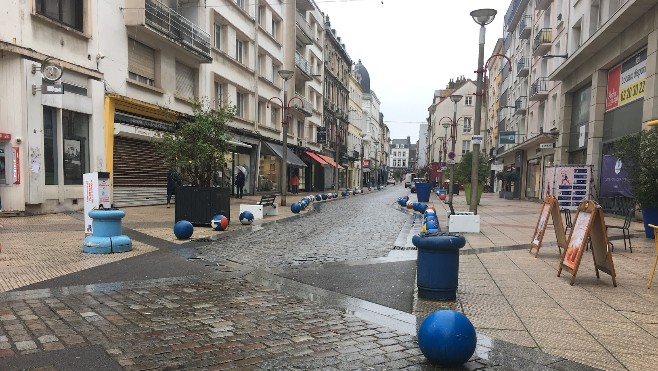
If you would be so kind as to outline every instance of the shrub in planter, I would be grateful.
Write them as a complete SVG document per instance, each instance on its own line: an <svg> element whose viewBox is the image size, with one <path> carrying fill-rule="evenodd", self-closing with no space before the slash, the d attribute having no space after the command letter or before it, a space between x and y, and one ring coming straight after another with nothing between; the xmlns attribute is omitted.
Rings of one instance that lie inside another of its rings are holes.
<svg viewBox="0 0 658 371"><path fill-rule="evenodd" d="M627 172L629 175L634 197L636 202L642 209L645 228L645 234L647 238L654 238L654 232L652 228L648 227L649 223L656 225L658 221L658 160L656 157L656 150L658 147L658 126L647 130L641 130L640 132L626 136L614 144L614 150L615 154L622 162L622 166L627 167Z"/></svg>
<svg viewBox="0 0 658 371"><path fill-rule="evenodd" d="M472 152L464 153L460 161L455 168L455 178L458 183L465 185L465 196L468 204L470 205L470 199L471 195L470 191L471 175L473 157ZM483 191L483 187L489 175L489 166L484 156L480 156L479 160L480 160L478 171L478 180L479 182L477 198L478 204ZM466 190L467 186L469 190Z"/></svg>

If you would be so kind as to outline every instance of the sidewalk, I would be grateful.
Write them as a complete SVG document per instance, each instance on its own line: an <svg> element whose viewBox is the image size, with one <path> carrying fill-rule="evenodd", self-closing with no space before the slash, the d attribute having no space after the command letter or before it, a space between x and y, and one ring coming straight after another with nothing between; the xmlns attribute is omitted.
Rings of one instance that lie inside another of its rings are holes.
<svg viewBox="0 0 658 371"><path fill-rule="evenodd" d="M569 285L570 275L565 272L557 278L559 257L552 226L548 226L538 258L528 253L528 246L541 209L540 203L499 199L496 194L485 194L477 211L481 218L481 234L465 234L467 242L460 258L460 278L457 301L445 303L414 299L413 314L419 321L433 311L444 308L454 309L466 314L481 334L598 368L616 370L650 368L658 359L658 298L653 287L650 291L646 288L655 255L654 242L644 238L641 224L636 222L631 225L633 253L623 249L622 239L614 239L615 249L613 256L618 286L613 288L610 276L602 273L599 280L595 276L592 262L585 253L574 287ZM90 255L80 252L83 238L81 212L43 216L0 218L0 239L3 249L0 255L0 291L7 291L33 283L153 251L156 247L134 242L134 249L131 253L104 255ZM124 227L136 230L156 238L179 244L172 231L174 209L161 206L125 208ZM217 232L207 227L195 227L194 238L205 238L258 228L264 223L276 223L312 212L310 208L298 215L292 215L289 205L306 194L288 195L288 206L279 208L279 215L255 222L252 226L241 226L237 220L240 202L257 202L261 197L253 196L231 200L231 223L228 232ZM430 203L438 210L441 224L445 226L446 205L433 194ZM408 189L397 187L389 190L391 207L396 207L395 198L409 193ZM455 197L455 210L467 210L463 194ZM404 259L415 259L413 250L392 252L390 256L404 252ZM606 216L606 224L622 225L623 219ZM405 237L417 233L418 224L411 223ZM412 221L412 210L403 209ZM484 360L487 355L478 353Z"/></svg>

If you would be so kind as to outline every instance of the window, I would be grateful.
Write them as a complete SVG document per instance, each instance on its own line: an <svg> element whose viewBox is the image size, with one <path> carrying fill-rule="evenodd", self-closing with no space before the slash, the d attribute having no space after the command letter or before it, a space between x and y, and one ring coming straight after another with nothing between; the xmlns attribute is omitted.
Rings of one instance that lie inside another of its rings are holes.
<svg viewBox="0 0 658 371"><path fill-rule="evenodd" d="M406 160L402 160L402 167L406 167Z"/></svg>
<svg viewBox="0 0 658 371"><path fill-rule="evenodd" d="M83 12L84 8L83 4L83 0L36 0L35 5L35 9L36 13L61 23L82 32L84 31Z"/></svg>
<svg viewBox="0 0 658 371"><path fill-rule="evenodd" d="M262 125L265 117L265 105L262 101L258 101L257 106L258 115L257 119L257 123L260 125Z"/></svg>
<svg viewBox="0 0 658 371"><path fill-rule="evenodd" d="M471 96L467 96L463 97L465 98L465 105L473 105L473 97Z"/></svg>
<svg viewBox="0 0 658 371"><path fill-rule="evenodd" d="M258 72L259 76L264 77L266 74L267 69L266 64L266 58L264 54L258 54L257 61Z"/></svg>
<svg viewBox="0 0 658 371"><path fill-rule="evenodd" d="M223 104L226 102L226 90L227 88L225 84L221 84L220 82L215 81L214 84L214 91L215 107L218 108Z"/></svg>
<svg viewBox="0 0 658 371"><path fill-rule="evenodd" d="M45 185L56 185L61 183L60 168L62 170L64 185L82 185L82 175L89 172L89 116L81 113L44 106L44 159ZM57 142L61 131L62 142ZM61 114L61 125L57 118Z"/></svg>
<svg viewBox="0 0 658 371"><path fill-rule="evenodd" d="M272 19L271 29L271 33L272 37L276 40L278 40L279 29L280 25L280 21L276 20L277 19Z"/></svg>
<svg viewBox="0 0 658 371"><path fill-rule="evenodd" d="M176 95L183 98L189 99L195 97L194 80L194 71L192 68L185 65L177 61L176 62Z"/></svg>
<svg viewBox="0 0 658 371"><path fill-rule="evenodd" d="M273 106L271 106L271 118L270 122L268 126L271 127L277 128L278 127L279 113L279 109Z"/></svg>
<svg viewBox="0 0 658 371"><path fill-rule="evenodd" d="M246 9L245 4L245 0L236 0L236 5L237 3L238 7L244 10Z"/></svg>
<svg viewBox="0 0 658 371"><path fill-rule="evenodd" d="M237 109L236 116L242 118L246 118L244 117L246 110L246 98L245 94L241 93L238 92L236 96L236 107Z"/></svg>
<svg viewBox="0 0 658 371"><path fill-rule="evenodd" d="M132 39L129 39L128 46L128 52L129 56L128 63L129 79L137 81L151 86L155 86L155 50Z"/></svg>
<svg viewBox="0 0 658 371"><path fill-rule="evenodd" d="M258 25L261 27L265 26L264 25L266 14L266 7L261 5L259 6L258 7Z"/></svg>
<svg viewBox="0 0 658 371"><path fill-rule="evenodd" d="M463 132L469 132L471 131L472 123L472 118L470 117L464 117Z"/></svg>
<svg viewBox="0 0 658 371"><path fill-rule="evenodd" d="M235 58L239 63L243 63L244 57L244 50L245 48L244 43L241 39L236 39L236 53Z"/></svg>
<svg viewBox="0 0 658 371"><path fill-rule="evenodd" d="M222 29L224 27L220 24L215 23L214 28L214 47L220 50L224 49L222 48L224 43L222 39L224 33Z"/></svg>
<svg viewBox="0 0 658 371"><path fill-rule="evenodd" d="M462 143L462 154L466 154L466 153L470 152L471 141L469 140L463 140Z"/></svg>

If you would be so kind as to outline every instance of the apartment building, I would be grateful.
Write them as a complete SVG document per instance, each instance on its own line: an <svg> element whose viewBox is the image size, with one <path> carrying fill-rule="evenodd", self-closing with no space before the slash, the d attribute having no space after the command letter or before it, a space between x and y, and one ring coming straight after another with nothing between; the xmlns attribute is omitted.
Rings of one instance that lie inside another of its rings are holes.
<svg viewBox="0 0 658 371"><path fill-rule="evenodd" d="M361 188L363 176L362 168L363 152L363 137L366 130L366 124L363 111L362 104L363 89L354 68L353 67L350 74L349 87L349 102L348 113L349 121L347 143L347 149L349 158L348 169L348 187L352 189L357 188Z"/></svg>
<svg viewBox="0 0 658 371"><path fill-rule="evenodd" d="M410 168L410 149L411 145L410 136L405 139L392 139L391 145L389 166L391 170L400 170L402 174L408 172Z"/></svg>
<svg viewBox="0 0 658 371"><path fill-rule="evenodd" d="M562 82L562 92L558 99L557 127L560 133L555 154L555 162L561 164L579 164L591 166L595 188L601 190L600 200L605 204L613 195L601 189L601 180L614 174L614 151L614 143L625 135L635 133L645 128L648 121L658 119L658 4L654 1L630 0L583 0L568 3L567 42L564 48L565 59L548 77L552 80Z"/></svg>

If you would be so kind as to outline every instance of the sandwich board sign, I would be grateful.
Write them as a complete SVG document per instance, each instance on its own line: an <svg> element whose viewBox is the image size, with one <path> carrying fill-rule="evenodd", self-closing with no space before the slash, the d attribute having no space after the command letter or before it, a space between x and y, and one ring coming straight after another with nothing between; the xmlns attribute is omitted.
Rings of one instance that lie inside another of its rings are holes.
<svg viewBox="0 0 658 371"><path fill-rule="evenodd" d="M596 277L599 278L599 271L609 274L612 278L613 286L616 287L616 275L612 258L611 245L608 240L602 207L592 200L588 200L582 202L578 208L573 228L571 229L567 247L562 255L560 265L557 276L559 277L563 270L573 275L569 285L574 284L584 251L589 242L595 267Z"/></svg>
<svg viewBox="0 0 658 371"><path fill-rule="evenodd" d="M561 215L557 199L550 195L545 197L544 203L541 210L539 219L535 228L530 246L529 253L532 253L533 249L536 249L535 257L537 257L539 253L544 235L549 221L549 216L551 217L555 231L560 255L562 254L562 249L567 250L567 243L565 229Z"/></svg>

